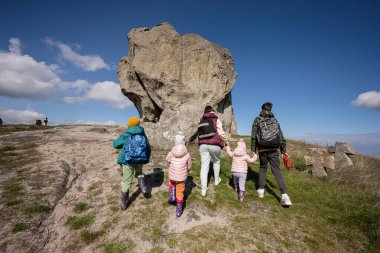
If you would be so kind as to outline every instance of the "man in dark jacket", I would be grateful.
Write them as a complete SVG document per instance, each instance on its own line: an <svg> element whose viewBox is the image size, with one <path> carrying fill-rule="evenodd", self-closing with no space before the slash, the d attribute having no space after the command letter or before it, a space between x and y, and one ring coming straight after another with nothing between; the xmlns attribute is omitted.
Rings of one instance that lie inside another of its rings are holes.
<svg viewBox="0 0 380 253"><path fill-rule="evenodd" d="M289 197L286 192L286 188L282 174L280 170L280 155L279 150L283 156L289 156L286 152L286 141L284 138L279 124L271 111L272 109L272 103L267 102L262 105L262 110L259 116L255 118L252 128L251 139L251 148L254 154L258 151L260 160L259 177L259 187L257 191L260 199L264 197L264 187L266 182L267 166L268 161L269 161L271 168L282 194L281 203L284 206L288 206L292 205Z"/></svg>

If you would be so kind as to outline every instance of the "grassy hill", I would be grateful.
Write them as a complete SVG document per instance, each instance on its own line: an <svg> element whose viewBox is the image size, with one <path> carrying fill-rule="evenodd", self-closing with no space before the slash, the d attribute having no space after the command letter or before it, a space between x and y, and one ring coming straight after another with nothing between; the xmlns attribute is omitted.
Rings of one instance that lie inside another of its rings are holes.
<svg viewBox="0 0 380 253"><path fill-rule="evenodd" d="M280 193L273 175L268 171L266 195L264 199L258 199L256 192L258 177L258 163L249 167L244 204L239 203L230 184L231 174L231 160L223 151L221 166L222 183L215 187L211 173L208 194L203 198L200 193L200 159L197 145L190 144L189 149L193 158L193 168L189 176L187 187L188 196L184 213L181 218L175 218L175 207L165 202L168 196L166 165L164 161L167 151L154 149L152 162L144 168L146 173L158 167L165 171L165 183L153 189L151 198L145 199L134 184L132 191L135 199L124 213L119 211L118 202L121 178L117 174L115 164L117 153L111 146L112 140L121 130L108 127L108 133L102 134L84 127L78 128L47 130L39 139L34 137L3 135L2 143L19 138L24 142L0 146L1 197L0 208L2 228L0 235L0 251L5 252L22 247L30 252L38 252L56 247L56 251L73 252L85 251L92 252L380 252L380 206L379 189L380 159L357 156L353 167L335 171L326 179L314 179L306 172L282 169L293 206L284 209L279 203ZM303 165L302 158L308 145L301 142L289 141L288 152L298 167ZM54 170L55 159L49 166L44 159L58 152L54 149L65 145L67 152L59 151L57 159L63 158L68 164ZM59 185L49 188L52 182L60 180L58 170L66 170L68 176ZM73 131L60 143L58 138L64 136L65 131ZM83 140L83 136L91 131L92 140ZM49 234L56 230L60 233L56 236ZM79 132L78 137L74 140L74 131ZM243 136L246 141L249 147L249 138ZM78 166L81 159L87 160ZM44 180L50 182L42 186ZM37 237L47 238L41 241ZM48 145L44 150L41 145ZM57 202L52 201L52 194ZM107 140L102 136L110 136Z"/></svg>

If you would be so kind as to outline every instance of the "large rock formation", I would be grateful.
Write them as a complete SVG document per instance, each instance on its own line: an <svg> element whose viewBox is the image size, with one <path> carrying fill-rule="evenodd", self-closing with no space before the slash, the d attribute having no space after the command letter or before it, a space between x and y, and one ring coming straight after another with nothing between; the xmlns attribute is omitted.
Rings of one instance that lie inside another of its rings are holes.
<svg viewBox="0 0 380 253"><path fill-rule="evenodd" d="M128 56L121 59L118 66L118 77L123 94L129 98L135 105L139 113L148 136L153 144L162 147L170 147L173 143L173 137L177 131L181 130L185 133L188 141L196 132L196 126L206 105L211 105L217 110L217 114L223 122L225 131L236 134L236 125L233 114L231 95L231 91L234 85L236 77L233 60L229 50L207 40L198 35L192 34L181 35L168 23L163 23L152 28L134 28L128 34L130 47Z"/></svg>

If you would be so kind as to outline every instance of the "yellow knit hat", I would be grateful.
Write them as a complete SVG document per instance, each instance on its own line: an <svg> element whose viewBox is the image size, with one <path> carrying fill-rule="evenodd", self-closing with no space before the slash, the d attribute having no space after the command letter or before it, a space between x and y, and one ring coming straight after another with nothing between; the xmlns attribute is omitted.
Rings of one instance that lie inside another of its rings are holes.
<svg viewBox="0 0 380 253"><path fill-rule="evenodd" d="M134 126L138 126L140 123L140 119L136 117L131 117L128 122L128 127Z"/></svg>

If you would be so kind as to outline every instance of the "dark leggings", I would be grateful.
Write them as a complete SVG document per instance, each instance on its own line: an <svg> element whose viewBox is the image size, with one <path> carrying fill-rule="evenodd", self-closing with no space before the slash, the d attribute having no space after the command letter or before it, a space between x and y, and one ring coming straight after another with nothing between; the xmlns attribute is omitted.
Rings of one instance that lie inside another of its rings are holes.
<svg viewBox="0 0 380 253"><path fill-rule="evenodd" d="M262 189L264 188L266 182L267 166L268 161L269 161L271 168L272 172L274 175L276 179L278 185L282 194L286 193L286 188L282 174L280 170L280 162L279 151L269 151L265 152L260 152L259 155L260 162L259 175L259 188Z"/></svg>

